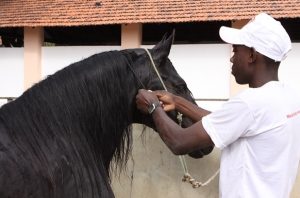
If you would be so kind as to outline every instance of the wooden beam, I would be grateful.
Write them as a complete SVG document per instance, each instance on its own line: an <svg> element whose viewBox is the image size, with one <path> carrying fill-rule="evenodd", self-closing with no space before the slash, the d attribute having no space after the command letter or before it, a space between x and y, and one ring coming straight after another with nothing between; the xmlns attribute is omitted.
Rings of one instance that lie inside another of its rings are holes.
<svg viewBox="0 0 300 198"><path fill-rule="evenodd" d="M24 27L24 88L25 90L29 88L34 84L41 80L41 67L42 47L44 39L44 31L43 27Z"/></svg>
<svg viewBox="0 0 300 198"><path fill-rule="evenodd" d="M131 48L137 48L141 46L142 38L142 24L138 23L139 24L122 24L121 33L121 47L122 49Z"/></svg>

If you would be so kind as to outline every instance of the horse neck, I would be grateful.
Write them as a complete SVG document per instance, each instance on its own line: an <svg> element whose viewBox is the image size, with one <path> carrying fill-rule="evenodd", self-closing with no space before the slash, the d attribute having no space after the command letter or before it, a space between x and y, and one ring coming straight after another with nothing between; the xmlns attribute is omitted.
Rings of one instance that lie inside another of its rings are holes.
<svg viewBox="0 0 300 198"><path fill-rule="evenodd" d="M138 88L136 83L136 79L128 67L126 60L125 62L115 65L110 65L107 67L96 71L92 71L93 74L89 80L91 92L90 92L93 96L92 104L90 107L92 117L86 118L86 126L93 126L96 128L89 130L95 146L95 150L100 151L106 168L108 169L113 156L115 156L115 160L120 164L126 162L131 144L131 125L133 122L133 113L135 110L135 97ZM90 96L85 99L88 100Z"/></svg>
<svg viewBox="0 0 300 198"><path fill-rule="evenodd" d="M132 74L126 65L106 67L97 70L90 64L82 64L89 70L81 72L80 70L66 69L54 75L39 83L27 91L19 98L8 106L3 114L8 126L16 133L20 133L24 131L35 138L43 135L43 133L53 137L62 137L75 144L79 147L83 147L95 154L108 170L113 156L117 157L116 161L122 161L124 152L128 153L125 147L130 145L130 127L128 128L132 122L132 112L135 106L134 100L137 89L136 83ZM77 73L84 73L79 75Z"/></svg>
<svg viewBox="0 0 300 198"><path fill-rule="evenodd" d="M123 161L123 154L128 152L125 147L130 146L130 135L133 112L135 105L135 96L137 89L131 73L126 64L119 63L121 64L107 65L91 69L90 74L83 84L86 84L85 93L82 97L78 97L77 104L84 104L84 106L79 106L78 109L81 109L81 113L84 117L79 120L78 121L84 129L84 135L88 135L91 142L89 145L93 145L92 150L99 152L106 168L108 169L113 156L115 156L116 161ZM78 116L76 111L71 111L74 113L73 117L77 118ZM83 102L85 101L90 101L87 103Z"/></svg>

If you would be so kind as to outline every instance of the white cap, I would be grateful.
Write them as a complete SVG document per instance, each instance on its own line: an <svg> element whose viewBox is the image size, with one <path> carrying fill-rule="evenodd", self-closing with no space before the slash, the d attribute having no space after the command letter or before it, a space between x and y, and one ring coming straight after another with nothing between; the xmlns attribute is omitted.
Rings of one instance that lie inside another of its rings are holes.
<svg viewBox="0 0 300 198"><path fill-rule="evenodd" d="M224 42L237 45L244 45L248 47L253 48L260 53L276 61L280 61L284 60L288 53L291 49L291 41L289 35L281 24L281 23L265 13L261 13L254 18L245 25L242 29L238 29L226 27L222 26L219 31L219 35Z"/></svg>

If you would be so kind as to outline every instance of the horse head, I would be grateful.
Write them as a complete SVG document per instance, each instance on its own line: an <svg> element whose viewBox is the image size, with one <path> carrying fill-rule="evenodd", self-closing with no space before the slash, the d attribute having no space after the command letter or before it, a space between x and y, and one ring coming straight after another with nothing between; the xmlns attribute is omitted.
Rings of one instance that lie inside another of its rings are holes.
<svg viewBox="0 0 300 198"><path fill-rule="evenodd" d="M168 91L172 93L180 96L195 104L196 103L186 83L177 72L172 63L168 57L174 38L174 32L168 37L164 36L164 38L156 45L151 49L149 49L151 56L148 55L145 49L137 49L131 50L136 54L136 58L133 62L136 75L142 87L141 88L152 90L163 90L164 87L150 60L152 58L155 66L160 76ZM155 126L151 117L151 116L143 114L136 110L134 117L135 122L143 124L155 130ZM189 155L194 158L199 158L210 153L214 147L209 147L202 149L198 150L191 153ZM194 123L188 118L184 116L182 118L182 127L187 127L192 125ZM170 118L177 122L177 111L172 111L167 113Z"/></svg>

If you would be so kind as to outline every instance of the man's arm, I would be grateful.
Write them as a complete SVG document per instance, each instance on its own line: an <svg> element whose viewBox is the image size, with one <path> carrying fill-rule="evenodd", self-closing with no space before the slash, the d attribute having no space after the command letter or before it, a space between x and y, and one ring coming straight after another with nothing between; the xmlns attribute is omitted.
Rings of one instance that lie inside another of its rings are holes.
<svg viewBox="0 0 300 198"><path fill-rule="evenodd" d="M160 136L165 143L174 154L180 155L189 153L195 150L214 145L211 139L205 130L202 125L201 118L210 112L200 108L186 100L177 96L174 99L174 95L168 95L168 99L164 93L164 96L158 96L163 103L163 107L157 107L155 111L151 114L153 119ZM174 108L186 116L191 117L196 123L191 126L187 128L182 128L176 123L171 119L168 116L163 109L170 110ZM158 101L157 96L156 98L157 93L149 92L145 90L140 90L136 98L137 100L137 106L141 111L146 112L149 105Z"/></svg>
<svg viewBox="0 0 300 198"><path fill-rule="evenodd" d="M201 120L197 122L191 126L187 128L181 128L179 125L169 118L162 108L158 108L153 112L152 117L160 136L165 143L170 149L174 154L179 155L186 154L199 149L214 145L210 137L205 130L202 125Z"/></svg>
<svg viewBox="0 0 300 198"><path fill-rule="evenodd" d="M203 117L211 113L211 112L201 108L198 106L190 102L183 98L178 96L174 96L175 104L175 109L187 117L188 117L194 121L195 122L200 121L202 118Z"/></svg>

